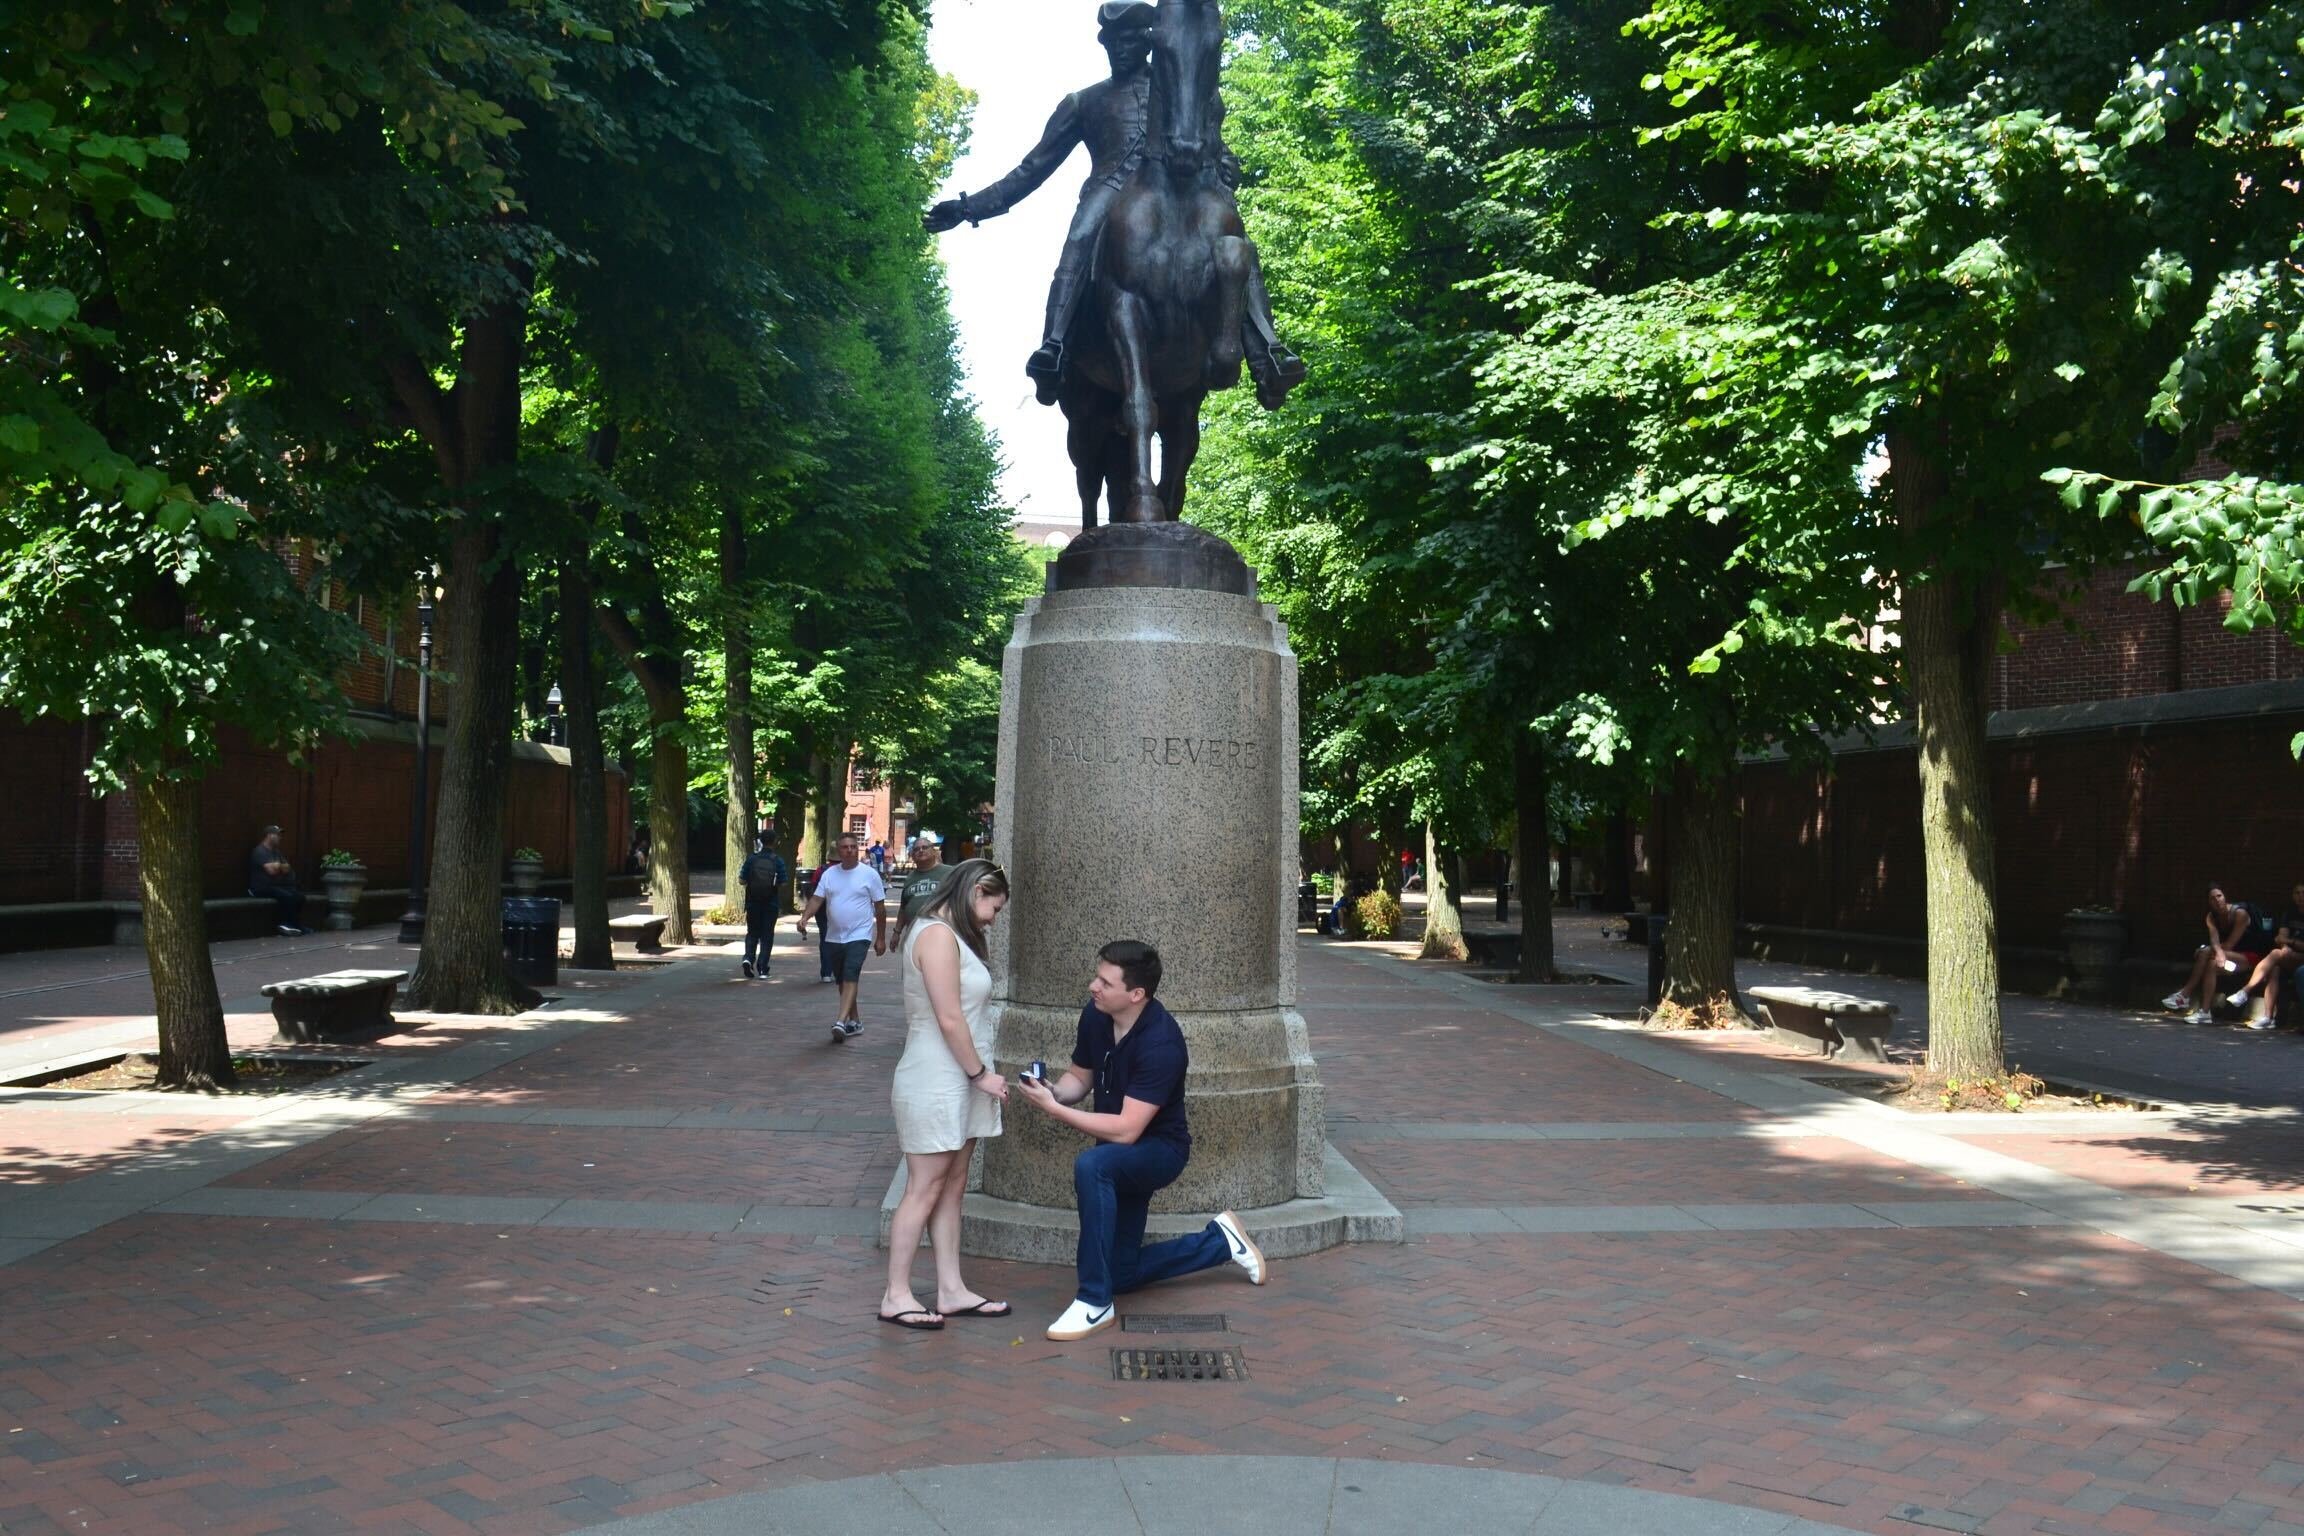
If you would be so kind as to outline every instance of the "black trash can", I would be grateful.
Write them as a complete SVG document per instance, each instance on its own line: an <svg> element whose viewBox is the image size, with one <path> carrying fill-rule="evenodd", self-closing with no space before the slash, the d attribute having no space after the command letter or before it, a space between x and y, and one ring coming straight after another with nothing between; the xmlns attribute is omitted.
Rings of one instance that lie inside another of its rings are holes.
<svg viewBox="0 0 2304 1536"><path fill-rule="evenodd" d="M1499 922L1509 921L1513 886L1509 880L1500 880L1496 886L1495 901L1495 919Z"/></svg>
<svg viewBox="0 0 2304 1536"><path fill-rule="evenodd" d="M1669 918L1662 914L1649 914L1647 921L1648 953L1647 1003L1652 1009L1661 1003L1666 971L1665 939L1669 924Z"/></svg>
<svg viewBox="0 0 2304 1536"><path fill-rule="evenodd" d="M1317 927L1319 919L1317 886L1310 879L1301 880L1297 889L1298 919L1300 927Z"/></svg>
<svg viewBox="0 0 2304 1536"><path fill-rule="evenodd" d="M506 898L502 903L503 951L513 978L532 986L557 985L558 955L557 946L561 904L557 898Z"/></svg>

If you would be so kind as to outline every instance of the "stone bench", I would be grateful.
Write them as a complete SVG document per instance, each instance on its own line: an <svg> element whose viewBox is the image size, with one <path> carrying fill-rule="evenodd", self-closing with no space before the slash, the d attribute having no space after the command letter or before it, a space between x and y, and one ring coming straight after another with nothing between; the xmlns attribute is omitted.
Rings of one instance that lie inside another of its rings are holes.
<svg viewBox="0 0 2304 1536"><path fill-rule="evenodd" d="M643 913L612 918L608 924L613 944L631 946L636 953L653 954L664 952L662 937L667 921L666 917Z"/></svg>
<svg viewBox="0 0 2304 1536"><path fill-rule="evenodd" d="M266 984L259 990L271 1000L280 1041L296 1043L320 1043L373 1040L395 1028L390 1008L399 985L409 977L407 971L345 970L300 979Z"/></svg>
<svg viewBox="0 0 2304 1536"><path fill-rule="evenodd" d="M1898 1009L1893 1003L1843 993L1800 987L1764 986L1747 989L1779 1044L1805 1049L1812 1047L1823 1057L1886 1064L1886 1041L1894 1031Z"/></svg>
<svg viewBox="0 0 2304 1536"><path fill-rule="evenodd" d="M1517 967L1521 960L1523 935L1509 931L1465 929L1463 937L1469 959L1476 964L1489 967Z"/></svg>

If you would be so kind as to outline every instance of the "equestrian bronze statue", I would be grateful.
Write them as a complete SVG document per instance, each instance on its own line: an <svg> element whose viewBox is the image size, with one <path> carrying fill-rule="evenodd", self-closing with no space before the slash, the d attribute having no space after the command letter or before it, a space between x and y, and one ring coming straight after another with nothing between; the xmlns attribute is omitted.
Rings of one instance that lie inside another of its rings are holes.
<svg viewBox="0 0 2304 1536"><path fill-rule="evenodd" d="M1277 410L1306 369L1278 338L1255 248L1246 236L1233 194L1238 167L1221 140L1221 10L1216 0L1114 0L1099 9L1100 38L1111 62L1111 76L1063 99L1038 144L1017 168L982 192L940 202L924 218L931 232L1000 215L1046 182L1078 146L1086 145L1092 164L1051 290L1042 345L1026 363L1041 402L1059 404L1065 415L1086 528L1094 528L1101 496L1114 523L1169 523L1182 515L1186 477L1199 445L1199 411L1208 392L1237 386L1245 362L1264 407Z"/></svg>

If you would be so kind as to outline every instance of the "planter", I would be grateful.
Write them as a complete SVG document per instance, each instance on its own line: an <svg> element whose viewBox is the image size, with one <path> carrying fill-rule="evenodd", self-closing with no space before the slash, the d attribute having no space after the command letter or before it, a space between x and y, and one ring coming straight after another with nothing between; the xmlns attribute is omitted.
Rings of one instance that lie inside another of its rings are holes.
<svg viewBox="0 0 2304 1536"><path fill-rule="evenodd" d="M2065 914L2062 931L2068 968L2076 996L2102 1000L2120 1000L2124 990L2121 968L2126 955L2126 928L2124 915L2114 912L2072 911Z"/></svg>
<svg viewBox="0 0 2304 1536"><path fill-rule="evenodd" d="M322 882L328 911L326 921L329 929L339 931L352 930L356 925L357 910L368 880L368 871L365 866L326 866L322 871Z"/></svg>
<svg viewBox="0 0 2304 1536"><path fill-rule="evenodd" d="M539 894L545 867L541 861L514 860L510 864L510 879L514 895L522 897L532 897Z"/></svg>

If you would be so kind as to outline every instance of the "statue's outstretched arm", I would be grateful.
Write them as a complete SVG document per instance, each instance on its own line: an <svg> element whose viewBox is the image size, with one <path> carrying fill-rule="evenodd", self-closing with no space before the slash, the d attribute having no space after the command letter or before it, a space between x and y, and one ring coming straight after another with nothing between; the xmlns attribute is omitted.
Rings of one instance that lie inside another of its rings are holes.
<svg viewBox="0 0 2304 1536"><path fill-rule="evenodd" d="M1082 113L1077 95L1067 95L1050 118L1041 139L1016 168L983 190L941 202L931 209L924 220L931 231L948 230L964 220L972 224L1003 214L1046 182L1084 140Z"/></svg>

